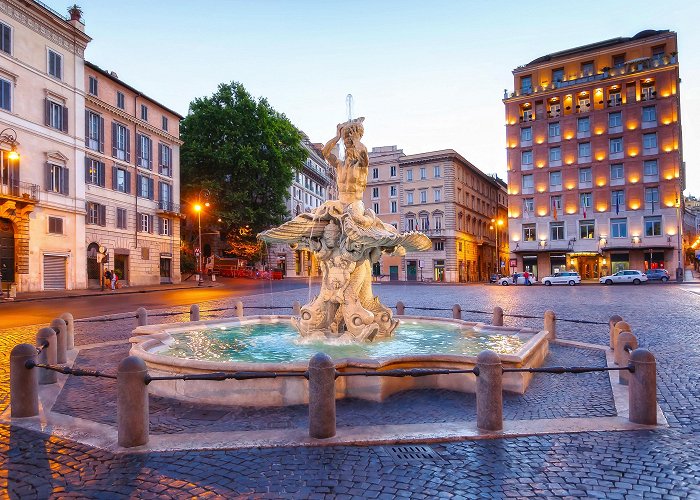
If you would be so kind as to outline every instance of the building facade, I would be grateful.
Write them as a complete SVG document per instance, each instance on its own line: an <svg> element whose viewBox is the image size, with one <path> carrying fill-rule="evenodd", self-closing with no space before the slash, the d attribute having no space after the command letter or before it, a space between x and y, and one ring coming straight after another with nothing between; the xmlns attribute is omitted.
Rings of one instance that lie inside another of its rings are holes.
<svg viewBox="0 0 700 500"><path fill-rule="evenodd" d="M85 65L84 158L85 205L85 224L86 272L89 286L98 286L104 267L114 270L122 281L132 285L146 285L180 282L180 156L179 123L182 117L123 82L113 73L108 72L87 61ZM105 262L98 262L101 248L106 255Z"/></svg>
<svg viewBox="0 0 700 500"><path fill-rule="evenodd" d="M667 268L672 274L682 263L681 217L684 168L682 152L677 44L675 32L646 30L630 38L616 38L543 56L513 71L516 91L505 95L507 158L511 257L517 260L517 270L528 270L538 276L571 269L578 271L585 280L623 269Z"/></svg>

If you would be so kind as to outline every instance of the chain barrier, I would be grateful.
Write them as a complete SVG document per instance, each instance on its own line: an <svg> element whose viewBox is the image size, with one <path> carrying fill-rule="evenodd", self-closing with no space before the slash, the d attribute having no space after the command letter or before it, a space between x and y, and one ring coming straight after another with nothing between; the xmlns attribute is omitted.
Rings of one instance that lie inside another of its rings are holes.
<svg viewBox="0 0 700 500"><path fill-rule="evenodd" d="M593 372L616 371L629 371L630 373L634 373L634 365L629 365L624 367L550 367L528 368L503 368L504 373L514 372L539 373L552 373L557 374L572 373L572 374Z"/></svg>
<svg viewBox="0 0 700 500"><path fill-rule="evenodd" d="M557 321L574 323L600 325L608 325L608 322L593 321L589 320L566 319L557 317ZM452 308L425 307L413 306L409 306L405 305L404 308L407 309L423 310L428 311L446 311L451 312ZM508 317L524 319L544 319L543 317L537 316L517 314L508 314L504 313L503 316ZM464 313L469 313L491 315L493 311L485 311L465 309L460 309Z"/></svg>
<svg viewBox="0 0 700 500"><path fill-rule="evenodd" d="M73 368L62 365L52 365L37 363L32 360L26 360L25 365L26 369L38 368L42 368L68 375L81 376L89 376L101 378L116 379L116 375L105 374L97 370L84 369L78 368Z"/></svg>
<svg viewBox="0 0 700 500"><path fill-rule="evenodd" d="M336 371L336 378L340 377L363 376L377 376L400 377L404 377L408 376L413 377L420 377L432 375L455 374L469 374L479 375L479 370L477 366L476 368L459 370L455 369L437 369L425 368L403 369L397 369L381 371L349 372L340 372Z"/></svg>
<svg viewBox="0 0 700 500"><path fill-rule="evenodd" d="M40 346L41 347L36 347L37 355L40 354L41 354L42 351L49 346L49 342L47 341Z"/></svg>
<svg viewBox="0 0 700 500"><path fill-rule="evenodd" d="M219 372L195 374L184 374L168 376L157 376L153 377L149 376L146 377L146 385L153 381L176 380L205 380L222 381L230 379L240 380L261 379L284 377L303 377L309 379L308 371L303 372L280 373L274 372Z"/></svg>

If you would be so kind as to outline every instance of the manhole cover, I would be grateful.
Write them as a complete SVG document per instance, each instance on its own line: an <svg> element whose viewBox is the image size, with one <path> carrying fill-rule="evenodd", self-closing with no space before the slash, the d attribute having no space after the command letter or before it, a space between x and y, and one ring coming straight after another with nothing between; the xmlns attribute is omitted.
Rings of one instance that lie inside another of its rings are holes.
<svg viewBox="0 0 700 500"><path fill-rule="evenodd" d="M420 462L428 460L442 460L442 457L434 451L431 447L422 445L404 445L400 446L388 446L384 448L388 455L396 462Z"/></svg>

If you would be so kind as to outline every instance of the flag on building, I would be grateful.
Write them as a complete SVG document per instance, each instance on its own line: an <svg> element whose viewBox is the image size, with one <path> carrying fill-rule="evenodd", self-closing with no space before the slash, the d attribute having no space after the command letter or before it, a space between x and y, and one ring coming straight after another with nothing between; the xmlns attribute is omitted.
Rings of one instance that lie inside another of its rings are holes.
<svg viewBox="0 0 700 500"><path fill-rule="evenodd" d="M653 194L652 193L651 205L652 215L655 211L655 204L653 196Z"/></svg>
<svg viewBox="0 0 700 500"><path fill-rule="evenodd" d="M619 215L619 197L616 193L615 197L615 201L616 215Z"/></svg>
<svg viewBox="0 0 700 500"><path fill-rule="evenodd" d="M553 197L552 202L552 215L554 220L556 221L557 219L557 212L556 201Z"/></svg>
<svg viewBox="0 0 700 500"><path fill-rule="evenodd" d="M587 217L586 206L584 203L583 208L583 218L586 219Z"/></svg>

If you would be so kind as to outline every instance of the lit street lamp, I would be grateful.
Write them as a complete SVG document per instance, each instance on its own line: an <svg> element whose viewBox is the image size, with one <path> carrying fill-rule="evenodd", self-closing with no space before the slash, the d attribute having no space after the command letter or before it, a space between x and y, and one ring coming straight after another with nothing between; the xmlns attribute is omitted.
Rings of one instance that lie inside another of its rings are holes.
<svg viewBox="0 0 700 500"><path fill-rule="evenodd" d="M500 259L498 241L498 235L499 227L505 223L502 219L495 220L497 219L491 219L492 224L489 228L495 231L495 239L496 261L496 274L500 274Z"/></svg>
<svg viewBox="0 0 700 500"><path fill-rule="evenodd" d="M204 207L208 207L210 206L209 202L205 202L202 206L201 199L203 192L207 198L209 195L209 190L203 190L199 192L198 200L200 200L193 207L198 216L198 262L197 269L198 285L202 286L201 285L203 281L202 273L203 269L202 264L202 255L203 251L202 244L201 219L201 212Z"/></svg>

